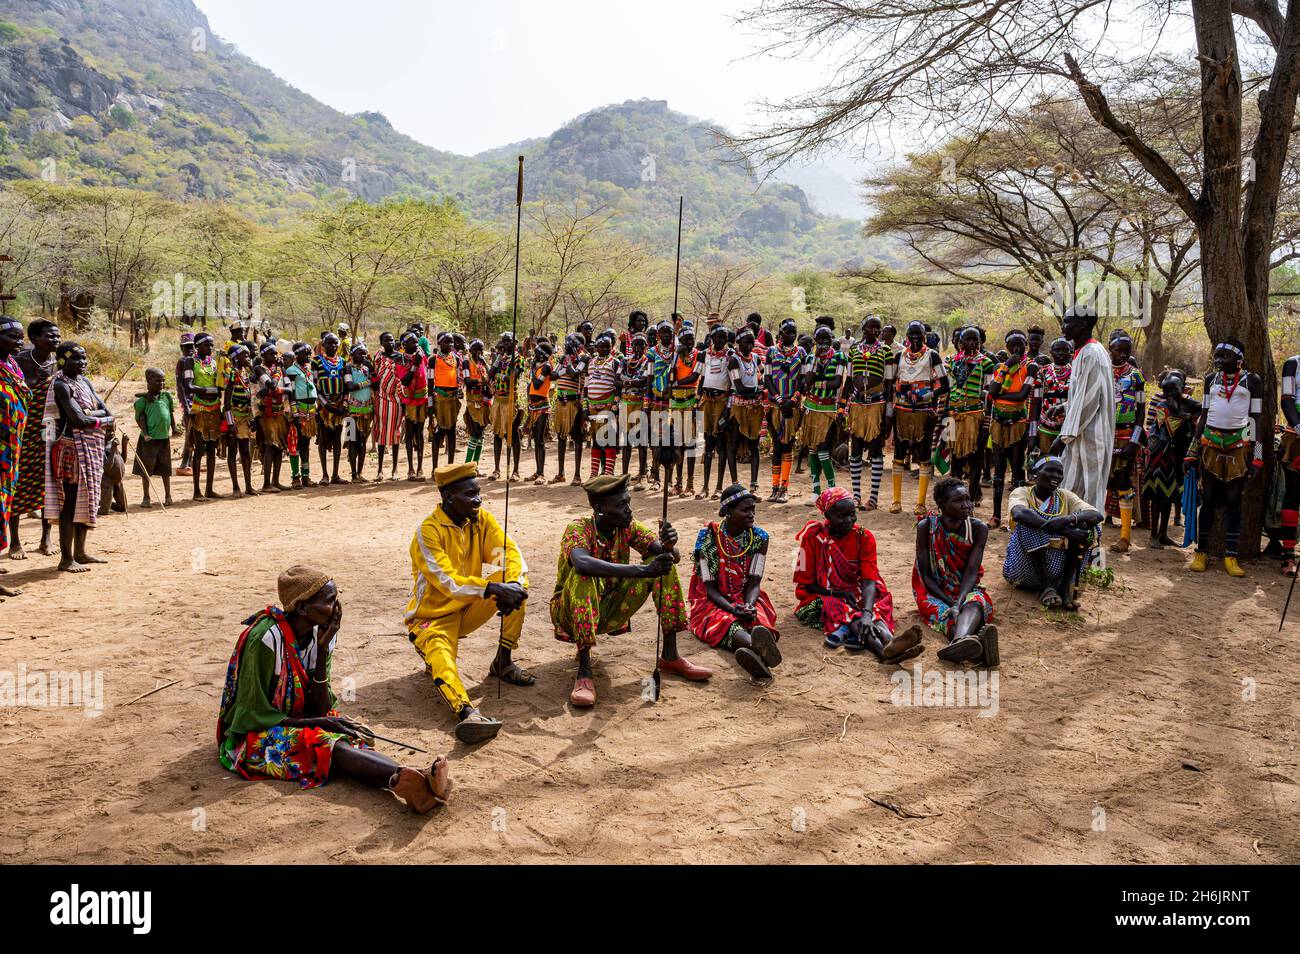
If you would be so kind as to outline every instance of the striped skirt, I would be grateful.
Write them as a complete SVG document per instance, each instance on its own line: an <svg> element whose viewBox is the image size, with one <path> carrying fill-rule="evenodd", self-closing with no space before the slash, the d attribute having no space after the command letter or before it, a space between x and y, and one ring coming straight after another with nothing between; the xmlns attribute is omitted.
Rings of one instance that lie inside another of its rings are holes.
<svg viewBox="0 0 1300 954"><path fill-rule="evenodd" d="M73 522L95 528L101 495L101 487L105 463L105 442L103 429L98 428L73 429L71 434L51 446L45 469L44 513L47 522L57 521L64 502L64 482L78 485Z"/></svg>
<svg viewBox="0 0 1300 954"><path fill-rule="evenodd" d="M374 422L373 433L376 446L393 446L401 443L404 430L404 411L400 400L388 398L376 393L374 403Z"/></svg>

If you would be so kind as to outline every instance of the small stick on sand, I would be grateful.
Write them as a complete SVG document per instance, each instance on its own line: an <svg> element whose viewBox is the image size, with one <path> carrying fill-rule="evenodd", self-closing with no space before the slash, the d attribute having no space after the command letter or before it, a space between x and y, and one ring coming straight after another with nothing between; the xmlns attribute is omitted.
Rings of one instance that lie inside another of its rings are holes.
<svg viewBox="0 0 1300 954"><path fill-rule="evenodd" d="M792 744L797 742L806 741L811 741L814 739L811 737L802 737L788 740L778 743L780 745Z"/></svg>
<svg viewBox="0 0 1300 954"><path fill-rule="evenodd" d="M181 681L177 679L160 686L158 686L140 695L129 701L125 705L129 706L140 700L171 686Z"/></svg>
<svg viewBox="0 0 1300 954"><path fill-rule="evenodd" d="M847 725L851 714L846 714L843 723L841 732L839 737L839 741L843 741L847 730Z"/></svg>

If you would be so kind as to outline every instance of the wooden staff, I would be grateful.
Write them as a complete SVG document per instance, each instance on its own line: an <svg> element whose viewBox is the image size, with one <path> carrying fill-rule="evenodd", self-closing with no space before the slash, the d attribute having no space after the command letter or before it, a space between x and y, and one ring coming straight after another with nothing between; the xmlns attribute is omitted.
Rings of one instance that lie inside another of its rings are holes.
<svg viewBox="0 0 1300 954"><path fill-rule="evenodd" d="M672 464L675 460L675 449L661 446L659 456L665 472L664 477L660 529L668 524L668 508L669 488ZM659 662L662 644L662 621L661 614L657 612L655 663L652 679L654 702L658 701L660 697L662 678ZM682 227L684 203L684 196L679 196L679 213L678 222L673 314L675 317L678 307ZM672 370L669 376L671 408L671 390Z"/></svg>
<svg viewBox="0 0 1300 954"><path fill-rule="evenodd" d="M124 372L119 377L112 386L107 393L101 400L106 406L109 399L115 391L127 374L136 367L136 363L132 362Z"/></svg>
<svg viewBox="0 0 1300 954"><path fill-rule="evenodd" d="M517 324L518 318L518 294L523 194L524 190L524 155L518 155L516 201L517 210L512 317L512 338L515 342L516 352L510 359L510 364L507 369L507 379L510 384L512 401L517 401L518 393L514 370L514 365L518 358ZM503 583L507 582L506 577L506 566L509 542L508 534L510 505L510 487L512 468L518 464L510 458L513 447L513 418L510 432L507 436L507 466L504 503L503 529L502 570ZM497 676L498 700L501 695L502 685L501 667L498 667ZM500 610L498 614L501 619L501 638L504 638L505 612Z"/></svg>

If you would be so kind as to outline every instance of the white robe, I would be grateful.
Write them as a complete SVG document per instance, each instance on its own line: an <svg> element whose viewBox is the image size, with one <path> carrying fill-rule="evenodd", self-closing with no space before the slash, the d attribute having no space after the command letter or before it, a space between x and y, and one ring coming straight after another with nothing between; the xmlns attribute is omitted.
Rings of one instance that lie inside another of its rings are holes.
<svg viewBox="0 0 1300 954"><path fill-rule="evenodd" d="M1093 340L1082 348L1072 362L1067 403L1060 437L1066 446L1063 453L1064 477L1061 488L1075 493L1094 509L1103 513L1114 443L1115 423L1114 379L1110 355L1102 344Z"/></svg>

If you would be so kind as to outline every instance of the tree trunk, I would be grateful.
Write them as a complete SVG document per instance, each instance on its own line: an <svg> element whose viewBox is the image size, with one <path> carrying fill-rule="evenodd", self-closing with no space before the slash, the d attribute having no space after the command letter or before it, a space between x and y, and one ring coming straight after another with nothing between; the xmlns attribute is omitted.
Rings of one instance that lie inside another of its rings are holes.
<svg viewBox="0 0 1300 954"><path fill-rule="evenodd" d="M1261 222L1242 223L1241 84L1231 5L1211 0L1195 0L1193 6L1197 43L1201 61L1201 103L1204 154L1203 191L1199 199L1202 285L1204 292L1204 322L1213 346L1232 336L1245 344L1246 366L1260 377L1264 387L1261 423L1266 475L1271 472L1277 379L1267 331L1269 259L1276 206L1277 175L1255 163L1252 190L1273 191L1271 204L1252 194L1251 217L1265 217L1269 242L1251 242L1249 257L1242 245L1246 234L1260 231ZM1242 557L1258 556L1268 481L1250 477L1246 488L1240 544ZM1222 552L1222 526L1213 532L1213 551ZM1289 130L1296 95L1292 88L1285 122ZM1272 82L1288 82L1277 75L1284 69L1281 49Z"/></svg>
<svg viewBox="0 0 1300 954"><path fill-rule="evenodd" d="M1170 298L1168 294L1153 295L1151 297L1151 312L1148 316L1149 322L1144 330L1145 338L1141 360L1142 369L1148 380L1154 380L1163 369L1165 364L1165 347L1163 339L1163 325L1166 319Z"/></svg>

